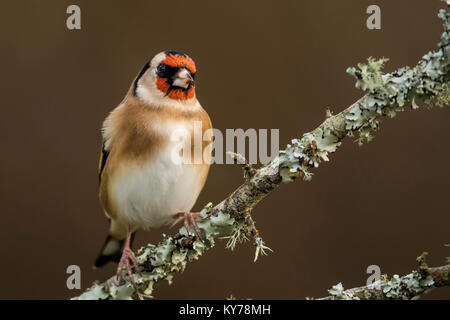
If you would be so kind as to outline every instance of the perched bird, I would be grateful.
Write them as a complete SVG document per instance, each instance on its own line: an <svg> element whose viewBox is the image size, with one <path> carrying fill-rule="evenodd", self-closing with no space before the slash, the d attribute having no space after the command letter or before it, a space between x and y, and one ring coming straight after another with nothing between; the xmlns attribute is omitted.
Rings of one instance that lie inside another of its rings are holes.
<svg viewBox="0 0 450 320"><path fill-rule="evenodd" d="M195 83L196 66L193 60L185 54L177 51L166 51L158 54L145 65L134 80L124 99L109 115L104 121L102 130L103 142L99 165L99 197L105 213L110 221L109 234L95 263L97 268L111 261L118 262L117 277L121 275L123 266L125 266L131 281L133 282L131 266L140 271L131 246L135 230L153 228L173 223L184 217L184 225L189 232L191 225L198 234L199 230L195 221L200 214L190 212L205 183L209 171L212 146L212 129L211 120L196 98ZM200 145L203 154L200 161L176 161L174 156L187 149L191 151L187 159L192 160L194 152L195 124L200 124L201 130ZM174 134L178 129L188 134L186 139L173 139Z"/></svg>

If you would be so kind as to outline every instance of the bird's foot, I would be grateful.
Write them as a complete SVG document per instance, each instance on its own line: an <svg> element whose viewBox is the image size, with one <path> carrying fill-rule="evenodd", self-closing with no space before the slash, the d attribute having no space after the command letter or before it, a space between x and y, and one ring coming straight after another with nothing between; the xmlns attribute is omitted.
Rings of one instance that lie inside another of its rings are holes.
<svg viewBox="0 0 450 320"><path fill-rule="evenodd" d="M131 263L133 264L135 271L136 271L142 276L141 270L136 259L133 251L129 247L125 247L123 251L122 256L118 265L117 272L116 274L117 280L121 280L120 279L122 275L122 271L124 264L126 267L127 273L129 277L130 281L133 285L135 288L136 286L133 275Z"/></svg>
<svg viewBox="0 0 450 320"><path fill-rule="evenodd" d="M182 216L184 219L184 227L189 234L190 226L192 226L197 236L201 239L200 232L200 230L197 224L195 219L197 218L201 218L202 214L199 212L195 213L189 212L179 212L177 216L181 218Z"/></svg>

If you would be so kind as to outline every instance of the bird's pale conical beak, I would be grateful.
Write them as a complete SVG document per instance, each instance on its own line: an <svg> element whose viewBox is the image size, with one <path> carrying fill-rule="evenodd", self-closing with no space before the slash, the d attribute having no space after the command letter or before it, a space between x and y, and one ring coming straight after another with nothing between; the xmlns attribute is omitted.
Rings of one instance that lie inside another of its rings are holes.
<svg viewBox="0 0 450 320"><path fill-rule="evenodd" d="M172 85L175 86L181 87L186 89L189 85L194 83L194 80L190 72L185 68L181 68L181 69L177 71L173 78L173 82Z"/></svg>

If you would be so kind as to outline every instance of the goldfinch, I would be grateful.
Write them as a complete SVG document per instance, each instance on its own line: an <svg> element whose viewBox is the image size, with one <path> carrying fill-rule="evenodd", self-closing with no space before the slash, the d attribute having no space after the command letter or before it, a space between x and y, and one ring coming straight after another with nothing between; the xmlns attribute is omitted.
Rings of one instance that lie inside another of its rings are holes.
<svg viewBox="0 0 450 320"><path fill-rule="evenodd" d="M205 183L210 166L212 139L211 120L196 98L195 83L196 66L193 60L186 54L175 51L166 51L158 54L145 65L134 80L124 99L109 115L104 121L102 131L103 141L99 166L99 198L105 213L110 221L109 234L95 263L95 267L100 267L110 261L118 262L117 277L121 275L124 265L133 284L132 266L139 272L138 265L131 247L134 232L139 229L155 228L175 222L183 216L187 231L191 225L198 234L199 230L195 221L199 213L189 213ZM175 161L174 156L181 148L190 149L194 154L194 123L201 125L201 144L202 154L201 161ZM178 130L189 133L188 139L173 139L173 133Z"/></svg>

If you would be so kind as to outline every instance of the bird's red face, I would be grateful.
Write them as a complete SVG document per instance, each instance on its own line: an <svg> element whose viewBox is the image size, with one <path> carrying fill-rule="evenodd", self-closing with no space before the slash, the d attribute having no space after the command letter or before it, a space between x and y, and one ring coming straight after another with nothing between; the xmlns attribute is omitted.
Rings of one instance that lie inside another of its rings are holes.
<svg viewBox="0 0 450 320"><path fill-rule="evenodd" d="M175 100L185 100L194 98L195 94L195 80L196 67L194 61L188 56L180 52L174 51L165 51L166 57L157 67L156 72L156 87L168 97Z"/></svg>

